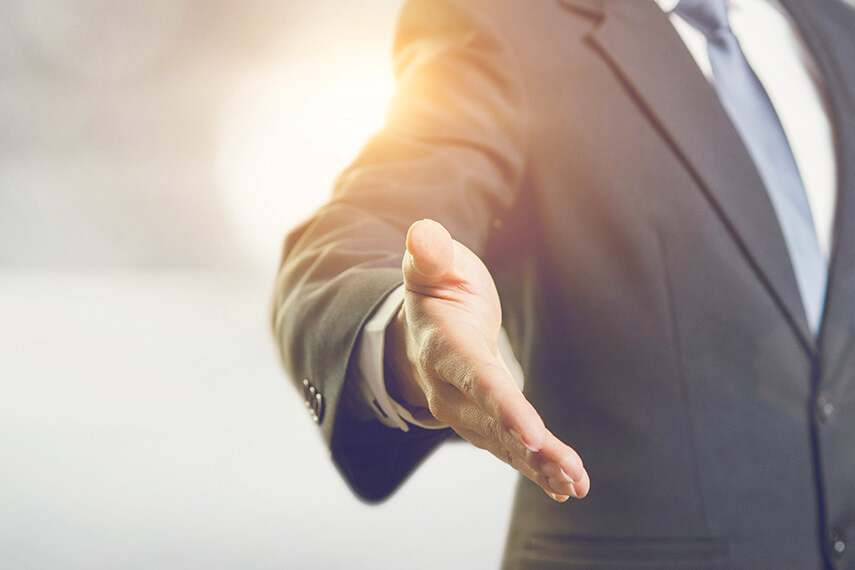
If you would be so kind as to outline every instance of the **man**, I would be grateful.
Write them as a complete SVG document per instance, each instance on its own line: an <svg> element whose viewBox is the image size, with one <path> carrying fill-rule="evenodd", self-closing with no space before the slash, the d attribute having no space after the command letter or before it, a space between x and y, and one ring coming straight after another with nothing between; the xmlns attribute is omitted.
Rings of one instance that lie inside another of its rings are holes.
<svg viewBox="0 0 855 570"><path fill-rule="evenodd" d="M386 125L340 178L330 203L290 235L277 285L274 327L292 376L302 381L308 407L331 446L335 462L357 493L371 501L386 497L450 430L508 462L527 477L518 488L505 564L510 568L855 568L847 540L855 540L855 394L855 171L855 13L842 0L744 0L727 6L723 0L610 0L414 0L404 8L395 47L399 90ZM519 392L497 346L503 324L525 375L525 397Z"/></svg>

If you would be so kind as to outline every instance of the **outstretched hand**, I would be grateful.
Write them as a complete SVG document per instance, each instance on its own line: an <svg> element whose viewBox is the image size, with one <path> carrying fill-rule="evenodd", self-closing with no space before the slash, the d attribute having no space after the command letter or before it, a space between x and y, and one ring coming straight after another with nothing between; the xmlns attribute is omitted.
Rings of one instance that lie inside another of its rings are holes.
<svg viewBox="0 0 855 570"><path fill-rule="evenodd" d="M427 408L436 419L449 425L456 433L476 446L489 451L540 486L554 500L564 502L570 497L583 498L591 485L578 453L553 435L545 426L539 414L519 389L499 352L497 341L501 325L501 306L493 280L484 264L472 251L453 239L443 226L433 220L421 220L410 227L402 266L405 291L404 304L387 330L386 351L387 386L392 395L412 407Z"/></svg>

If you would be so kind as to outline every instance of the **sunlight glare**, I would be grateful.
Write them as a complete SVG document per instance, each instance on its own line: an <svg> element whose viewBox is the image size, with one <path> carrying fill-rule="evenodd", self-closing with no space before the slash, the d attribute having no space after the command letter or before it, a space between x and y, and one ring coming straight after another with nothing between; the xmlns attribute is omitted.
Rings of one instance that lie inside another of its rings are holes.
<svg viewBox="0 0 855 570"><path fill-rule="evenodd" d="M252 71L238 85L225 110L218 152L219 177L226 202L251 260L266 268L276 265L285 233L305 218L328 197L335 177L353 158L369 136L381 127L393 89L393 81L386 42L375 46L363 46L348 53L324 57L302 58Z"/></svg>

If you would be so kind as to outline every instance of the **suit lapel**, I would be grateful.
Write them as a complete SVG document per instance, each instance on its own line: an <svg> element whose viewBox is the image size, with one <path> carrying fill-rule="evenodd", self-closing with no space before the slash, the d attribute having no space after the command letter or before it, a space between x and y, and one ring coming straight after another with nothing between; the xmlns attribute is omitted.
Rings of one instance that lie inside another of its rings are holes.
<svg viewBox="0 0 855 570"><path fill-rule="evenodd" d="M851 67L851 58L855 43L851 36L852 16L833 12L842 8L835 0L815 2L808 5L792 0L781 1L798 23L801 32L817 63L824 79L835 132L836 161L838 166L838 189L831 263L829 273L829 282L824 314L819 336L824 373L833 378L840 360L853 341L853 307L855 303L855 72Z"/></svg>
<svg viewBox="0 0 855 570"><path fill-rule="evenodd" d="M595 18L597 23L586 38L615 71L634 96L649 119L662 134L696 181L739 245L744 255L809 352L814 352L815 342L809 329L788 252L768 194L740 137L720 103L718 96L701 73L676 31L653 0L560 0L565 7Z"/></svg>

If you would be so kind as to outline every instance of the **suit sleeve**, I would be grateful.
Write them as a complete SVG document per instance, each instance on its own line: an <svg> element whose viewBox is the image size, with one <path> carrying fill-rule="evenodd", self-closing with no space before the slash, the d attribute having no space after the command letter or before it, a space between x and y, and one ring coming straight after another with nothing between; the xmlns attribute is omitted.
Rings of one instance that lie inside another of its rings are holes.
<svg viewBox="0 0 855 570"><path fill-rule="evenodd" d="M345 396L355 380L354 347L364 323L389 293L402 283L401 266L406 231L413 221L430 217L444 224L454 237L479 254L485 249L493 218L514 205L525 163L525 101L519 79L519 69L512 47L503 34L491 2L416 0L407 2L398 21L394 60L398 89L383 129L367 143L353 164L339 177L331 198L312 218L289 234L274 291L273 328L285 368L302 392L304 379L323 397L323 410L316 417L337 467L354 491L367 502L385 499L451 430L431 431L414 427L407 432L391 429L374 420L361 420L349 412Z"/></svg>

